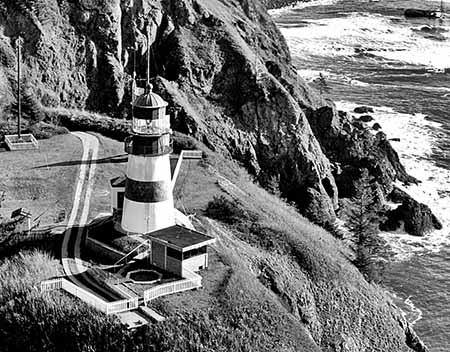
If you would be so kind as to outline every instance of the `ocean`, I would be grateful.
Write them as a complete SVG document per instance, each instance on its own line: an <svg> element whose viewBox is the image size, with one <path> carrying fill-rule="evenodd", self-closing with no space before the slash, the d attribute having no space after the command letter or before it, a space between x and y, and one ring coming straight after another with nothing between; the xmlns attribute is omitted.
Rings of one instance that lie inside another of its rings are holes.
<svg viewBox="0 0 450 352"><path fill-rule="evenodd" d="M270 12L287 41L300 76L317 87L320 74L325 78L326 88L322 87L325 96L335 101L339 109L349 111L360 105L373 106L376 112L372 115L390 139L399 137L400 141L392 142L408 172L422 181L419 185L406 186L398 184L416 199L429 205L444 225L443 230L433 232L423 237L410 236L401 231L380 234L386 239L394 254L385 276L383 284L432 352L450 352L450 1L443 2L449 14L441 19L406 19L403 14L405 8L439 9L440 1L387 1L318 0Z"/></svg>

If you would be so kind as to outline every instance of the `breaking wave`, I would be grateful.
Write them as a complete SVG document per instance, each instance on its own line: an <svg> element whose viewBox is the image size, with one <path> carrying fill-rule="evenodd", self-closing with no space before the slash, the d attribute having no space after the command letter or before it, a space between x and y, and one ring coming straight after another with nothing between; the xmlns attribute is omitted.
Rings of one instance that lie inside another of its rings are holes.
<svg viewBox="0 0 450 352"><path fill-rule="evenodd" d="M327 18L316 20L309 19L302 21L302 26L283 26L283 22L279 23L280 28L295 56L302 57L306 56L362 58L368 61L379 61L401 63L429 67L436 70L444 70L450 66L449 58L450 54L450 27L431 27L425 31L424 26L414 27L398 18L366 13L351 13L341 17Z"/></svg>
<svg viewBox="0 0 450 352"><path fill-rule="evenodd" d="M336 4L338 0L313 0L311 1L299 1L295 3L290 6L283 7L278 9L272 9L267 12L271 15L271 16L275 18L293 10L297 10L315 6L324 6Z"/></svg>

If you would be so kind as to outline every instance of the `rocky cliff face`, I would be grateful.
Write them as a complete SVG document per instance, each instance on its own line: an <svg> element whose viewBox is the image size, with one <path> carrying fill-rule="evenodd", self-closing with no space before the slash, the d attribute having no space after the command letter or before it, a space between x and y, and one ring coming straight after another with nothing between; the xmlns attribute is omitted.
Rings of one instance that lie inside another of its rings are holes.
<svg viewBox="0 0 450 352"><path fill-rule="evenodd" d="M267 13L263 4L256 0L142 0L138 1L126 0L27 1L21 0L13 2L2 0L0 8L0 43L2 100L4 105L13 99L15 55L12 43L19 34L24 37L25 81L45 105L81 108L109 114L116 117L130 116L131 77L135 69L141 85L146 72L147 37L151 44L151 75L157 91L170 103L174 129L193 136L210 147L242 162L260 183L296 203L301 212L316 223L324 225L334 222L339 196L350 197L353 193L352 185L361 167L365 167L377 179L383 194L389 194L395 178L405 182L414 181L401 166L397 155L383 135L373 136L343 113L338 114L332 103L324 100L297 75L284 39Z"/></svg>
<svg viewBox="0 0 450 352"><path fill-rule="evenodd" d="M217 0L177 1L90 1L86 0L68 1L48 0L44 3L36 1L3 2L0 18L2 24L1 49L7 65L3 69L3 74L9 76L9 87L15 85L12 71L14 64L13 38L20 34L25 38L24 52L26 67L26 80L45 105L84 108L119 116L127 113L130 100L130 79L135 62L138 76L145 77L145 57L147 50L147 35L152 43L151 58L151 75L156 78L157 91L171 103L175 128L196 137L214 150L219 150L241 161L263 185L275 185L285 197L296 202L303 213L321 225L333 221L337 204L337 190L330 165L311 129L305 114L306 109L313 111L328 105L299 78L291 64L289 51L283 38L261 4L256 1L221 1Z"/></svg>

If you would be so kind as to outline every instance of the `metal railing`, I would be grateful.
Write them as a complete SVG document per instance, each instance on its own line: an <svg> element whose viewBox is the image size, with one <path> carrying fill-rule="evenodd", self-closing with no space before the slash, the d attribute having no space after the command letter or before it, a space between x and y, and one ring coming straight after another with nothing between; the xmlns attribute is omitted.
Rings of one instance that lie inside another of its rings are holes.
<svg viewBox="0 0 450 352"><path fill-rule="evenodd" d="M58 278L41 282L40 288L42 292L61 289L77 297L88 304L107 314L110 314L123 312L138 308L139 302L139 297L111 302L104 301L103 299L88 291L78 286L64 278Z"/></svg>
<svg viewBox="0 0 450 352"><path fill-rule="evenodd" d="M149 289L144 292L144 304L151 300L155 299L159 297L171 294L185 291L202 287L202 280L201 276L195 273L189 271L185 269L184 271L186 276L184 279L173 282L162 284Z"/></svg>

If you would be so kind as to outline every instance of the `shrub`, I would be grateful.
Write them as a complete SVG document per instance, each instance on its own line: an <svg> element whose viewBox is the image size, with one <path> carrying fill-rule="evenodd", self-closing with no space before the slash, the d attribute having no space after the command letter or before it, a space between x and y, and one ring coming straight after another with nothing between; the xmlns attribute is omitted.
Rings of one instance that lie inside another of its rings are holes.
<svg viewBox="0 0 450 352"><path fill-rule="evenodd" d="M251 216L237 201L233 201L222 195L214 196L212 201L209 202L206 209L206 215L217 220L230 224L235 224L240 222L244 220L248 220Z"/></svg>
<svg viewBox="0 0 450 352"><path fill-rule="evenodd" d="M69 133L68 129L62 126L57 126L50 124L42 122L39 123L31 126L30 127L30 132L38 139L47 139L55 135L65 134Z"/></svg>
<svg viewBox="0 0 450 352"><path fill-rule="evenodd" d="M173 140L173 145L172 145L174 153L179 154L183 150L192 150L197 149L197 144L196 140L192 137L178 133L173 134L172 142Z"/></svg>
<svg viewBox="0 0 450 352"><path fill-rule="evenodd" d="M21 93L21 116L32 124L38 123L44 119L44 115L41 104L39 102L32 91L29 87L25 87ZM9 107L9 112L15 116L17 116L18 112L18 107L17 96L16 101L12 103Z"/></svg>

